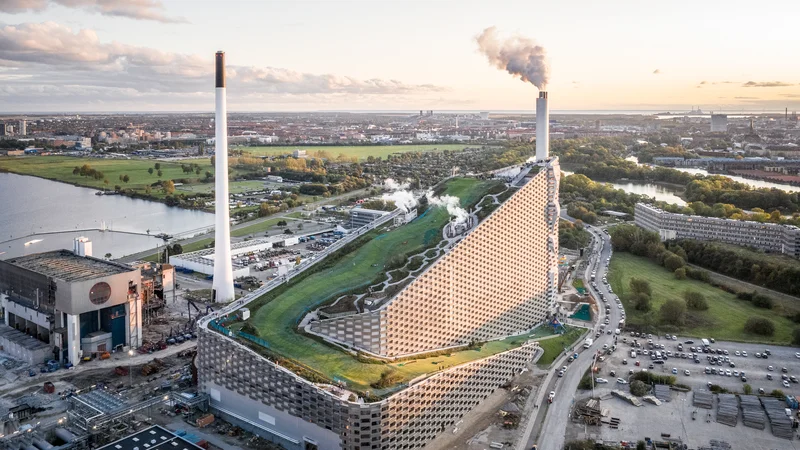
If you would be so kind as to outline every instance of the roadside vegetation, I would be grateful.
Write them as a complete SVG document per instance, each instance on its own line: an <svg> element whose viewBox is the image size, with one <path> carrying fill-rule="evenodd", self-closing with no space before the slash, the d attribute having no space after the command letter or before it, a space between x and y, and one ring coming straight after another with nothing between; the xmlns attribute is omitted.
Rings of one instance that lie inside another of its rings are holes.
<svg viewBox="0 0 800 450"><path fill-rule="evenodd" d="M569 327L568 331L562 335L554 337L543 339L539 341L539 345L543 349L544 353L536 363L541 367L549 367L561 353L563 353L565 348L569 349L582 335L586 330L575 327Z"/></svg>
<svg viewBox="0 0 800 450"><path fill-rule="evenodd" d="M591 234L587 231L585 229L583 222L579 220L574 223L564 220L559 220L559 246L565 248L576 250L587 247L591 239Z"/></svg>

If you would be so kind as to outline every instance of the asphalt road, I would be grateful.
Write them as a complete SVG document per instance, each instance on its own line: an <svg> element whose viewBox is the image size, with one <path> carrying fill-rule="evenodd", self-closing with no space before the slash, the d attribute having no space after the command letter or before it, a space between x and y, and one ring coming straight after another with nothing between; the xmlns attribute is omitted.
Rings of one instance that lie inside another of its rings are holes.
<svg viewBox="0 0 800 450"><path fill-rule="evenodd" d="M534 413L545 411L545 415L538 438L533 434L535 419L531 420L517 450L530 449L536 443L539 450L561 450L564 446L566 429L569 419L570 410L574 401L578 385L584 373L588 370L592 363L593 352L601 349L604 344L612 345L614 336L604 333L595 340L590 350L582 351L577 359L569 365L564 377L550 377L546 388L540 391L545 398L552 390L556 393L553 403L544 408L535 409ZM614 330L619 322L623 309L616 308L615 295L609 293L606 286L600 281L606 274L608 268L606 261L611 255L611 247L610 238L599 228L586 226L593 235L592 250L593 255L590 259L586 269L585 277L587 288L592 289L595 294L603 293L609 301L611 311L608 317L610 322L606 328ZM553 367L558 368L566 364L567 354L555 361ZM592 270L596 271L597 289L591 288L590 281ZM605 319L605 310L601 307L597 330Z"/></svg>

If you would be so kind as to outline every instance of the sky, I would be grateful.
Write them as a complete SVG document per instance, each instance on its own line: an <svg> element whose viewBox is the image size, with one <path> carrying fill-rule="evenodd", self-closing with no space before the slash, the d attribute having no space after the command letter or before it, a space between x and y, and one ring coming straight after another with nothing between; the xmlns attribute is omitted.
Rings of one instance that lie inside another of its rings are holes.
<svg viewBox="0 0 800 450"><path fill-rule="evenodd" d="M707 111L767 111L800 110L800 60L793 30L800 13L800 2L696 1L645 2L622 0L525 1L417 0L395 1L117 0L0 0L0 112L213 111L213 57L216 50L225 50L228 67L228 111L413 110L533 110L538 88L501 68L481 52L476 38L492 26L501 47L504 39L527 38L542 48L549 68L548 92L552 111L628 110L685 111L698 106Z"/></svg>

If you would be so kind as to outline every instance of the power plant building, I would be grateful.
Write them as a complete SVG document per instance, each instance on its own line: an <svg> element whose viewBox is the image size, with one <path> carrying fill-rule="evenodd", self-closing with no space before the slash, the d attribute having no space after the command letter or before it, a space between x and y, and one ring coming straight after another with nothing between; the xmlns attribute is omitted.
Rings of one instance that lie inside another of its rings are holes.
<svg viewBox="0 0 800 450"><path fill-rule="evenodd" d="M800 228L789 225L736 220L721 218L700 216L666 212L654 206L638 202L635 206L635 224L642 228L659 233L661 240L682 239L690 239L708 241L717 241L737 245L756 248L767 252L782 253L795 257L800 257Z"/></svg>
<svg viewBox="0 0 800 450"><path fill-rule="evenodd" d="M140 269L118 263L95 258L83 252L87 246L76 243L75 251L59 250L23 256L0 261L0 294L6 325L0 325L0 342L5 350L14 349L13 356L37 364L52 359L77 366L82 356L98 353L109 352L118 347L139 347L142 342L142 323L141 276ZM35 345L31 338L45 346Z"/></svg>
<svg viewBox="0 0 800 450"><path fill-rule="evenodd" d="M554 312L558 272L558 183L561 172L556 158L527 167L514 181L517 191L402 290L376 311L312 322L304 329L329 341L386 359L446 349L461 350L474 341L491 341L524 334L548 321ZM526 366L537 352L538 345L532 341L492 356L448 368L420 378L386 398L373 400L352 397L348 390L318 381L314 382L266 358L232 336L210 329L210 318L201 323L198 348L199 388L210 396L212 409L227 419L254 427L258 433L290 449L418 449L453 424Z"/></svg>

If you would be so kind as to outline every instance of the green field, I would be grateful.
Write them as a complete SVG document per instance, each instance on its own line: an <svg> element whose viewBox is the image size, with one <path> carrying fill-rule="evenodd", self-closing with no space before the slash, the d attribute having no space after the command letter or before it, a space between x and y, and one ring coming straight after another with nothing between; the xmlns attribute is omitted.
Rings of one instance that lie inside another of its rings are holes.
<svg viewBox="0 0 800 450"><path fill-rule="evenodd" d="M280 221L286 219L282 218L274 218L242 228L231 231L231 236L238 237L246 236L251 234L255 234L262 233L273 227L275 225ZM286 221L290 224L292 222Z"/></svg>
<svg viewBox="0 0 800 450"><path fill-rule="evenodd" d="M769 310L755 307L748 302L737 299L734 295L700 281L690 279L679 280L669 271L645 258L621 252L615 252L611 261L609 277L610 284L623 301L629 324L642 326L652 322L657 328L659 307L668 300L673 299L683 300L683 293L687 290L697 291L704 295L709 305L708 311L687 311L687 324L680 332L686 335L699 338L712 338L732 341L773 343L787 345L791 342L794 325L792 321ZM652 319L648 320L647 315L634 309L626 295L629 290L629 281L633 276L649 281L652 291ZM763 317L775 322L776 333L771 337L766 337L745 332L743 328L748 318L755 316Z"/></svg>
<svg viewBox="0 0 800 450"><path fill-rule="evenodd" d="M295 329L296 322L310 309L347 291L372 284L374 280L385 272L383 266L389 255L415 254L421 251L427 246L437 244L441 239L441 229L448 219L448 213L442 208L431 208L411 223L390 232L374 231L376 237L340 259L332 266L307 277L255 311L251 322L259 331L259 335L270 344L270 350L330 377L347 381L349 386L359 389L370 389L369 384L379 379L386 366L382 364L365 364L340 351L318 341L297 333ZM479 351L470 350L454 353L449 357L440 356L425 359L413 364L403 363L393 364L405 380L448 366L487 356L508 349L520 343L513 339L488 343ZM455 179L448 182L446 193L452 195L460 194L462 204L466 205L474 202L495 184L471 179Z"/></svg>
<svg viewBox="0 0 800 450"><path fill-rule="evenodd" d="M115 185L142 191L148 186L161 180L179 179L184 178L195 179L199 177L194 173L188 174L183 172L179 163L136 159L114 159L80 158L61 156L37 156L35 157L24 157L0 158L0 171L6 171L23 175L30 175L87 187L113 189ZM102 172L109 183L89 177L83 177L72 173L75 166L79 167L86 163L93 168ZM152 175L148 173L148 169L153 167L157 162L161 165L162 177L158 177L155 171ZM206 170L214 172L209 162L201 164L202 171L201 178ZM119 179L120 175L128 175L130 179L127 184ZM158 196L162 193L160 189L152 188L152 196ZM212 187L212 183L200 185Z"/></svg>
<svg viewBox="0 0 800 450"><path fill-rule="evenodd" d="M321 151L327 153L334 158L341 154L350 157L356 157L362 160L370 156L385 158L390 154L417 151L417 152L451 150L463 150L468 145L460 144L424 144L422 145L390 145L362 146L275 146L253 147L232 147L232 149L240 150L259 155L279 155L290 154L295 150L306 150L308 156L314 156L315 152Z"/></svg>
<svg viewBox="0 0 800 450"><path fill-rule="evenodd" d="M231 194L235 194L247 192L265 190L264 181L249 181L233 181L229 183L229 190ZM214 183L200 183L198 184L191 184L179 186L176 186L176 192L191 193L212 193L214 190Z"/></svg>
<svg viewBox="0 0 800 450"><path fill-rule="evenodd" d="M181 244L184 253L192 252L204 249L211 243L214 241L214 238L205 238L199 240L195 242L185 244ZM159 253L155 253L142 259L145 261L154 262L158 262ZM161 247L159 252L163 252L163 247Z"/></svg>
<svg viewBox="0 0 800 450"><path fill-rule="evenodd" d="M540 359L537 361L537 365L543 367L547 367L552 364L555 359L563 352L565 348L568 348L576 342L586 330L581 328L574 327L570 327L568 331L561 336L548 338L540 340L539 343L544 352Z"/></svg>

